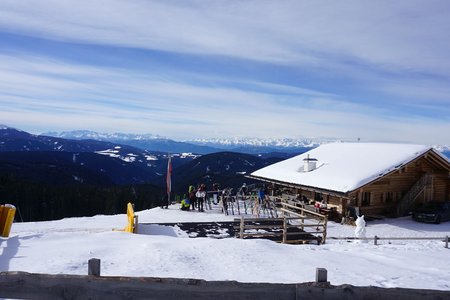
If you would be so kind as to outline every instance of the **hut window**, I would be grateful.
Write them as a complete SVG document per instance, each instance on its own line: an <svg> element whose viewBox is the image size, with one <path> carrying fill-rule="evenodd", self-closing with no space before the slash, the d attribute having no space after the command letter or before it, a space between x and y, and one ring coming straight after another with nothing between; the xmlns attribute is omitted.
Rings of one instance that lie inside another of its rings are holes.
<svg viewBox="0 0 450 300"><path fill-rule="evenodd" d="M364 206L370 206L370 202L371 194L370 192L363 192L362 195L362 201L361 205Z"/></svg>
<svg viewBox="0 0 450 300"><path fill-rule="evenodd" d="M322 193L315 192L314 196L314 200L319 201L321 201L323 198Z"/></svg>
<svg viewBox="0 0 450 300"><path fill-rule="evenodd" d="M391 203L393 201L394 197L394 193L392 192L386 192L385 195L385 202L387 203Z"/></svg>

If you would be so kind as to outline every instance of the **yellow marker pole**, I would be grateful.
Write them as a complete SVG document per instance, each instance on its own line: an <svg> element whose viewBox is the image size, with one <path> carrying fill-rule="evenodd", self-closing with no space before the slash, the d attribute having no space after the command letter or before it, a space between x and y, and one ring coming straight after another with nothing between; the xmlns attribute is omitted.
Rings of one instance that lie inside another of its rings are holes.
<svg viewBox="0 0 450 300"><path fill-rule="evenodd" d="M10 231L14 218L16 209L15 206L14 206L10 204L5 204L7 205L2 206L0 217L0 233L2 237L9 237Z"/></svg>
<svg viewBox="0 0 450 300"><path fill-rule="evenodd" d="M3 217L3 212L5 208L4 209L4 205L0 205L0 236L1 234L2 233L5 226L4 227L5 223L4 225L6 218L6 214L4 219Z"/></svg>
<svg viewBox="0 0 450 300"><path fill-rule="evenodd" d="M135 217L133 205L130 203L128 203L127 208L127 226L125 229L126 232L133 233L134 225L134 215Z"/></svg>

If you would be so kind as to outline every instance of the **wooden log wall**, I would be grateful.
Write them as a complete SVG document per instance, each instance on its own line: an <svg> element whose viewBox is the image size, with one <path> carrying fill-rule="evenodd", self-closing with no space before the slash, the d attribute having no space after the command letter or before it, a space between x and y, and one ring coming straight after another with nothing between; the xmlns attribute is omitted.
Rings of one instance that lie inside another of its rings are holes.
<svg viewBox="0 0 450 300"><path fill-rule="evenodd" d="M450 199L449 190L450 180L448 171L438 166L427 157L423 157L414 161L394 172L355 191L348 196L354 200L355 206L360 206L363 213L378 214L390 214L396 205L409 190L425 173L432 173L432 184L419 194L415 201L416 204L434 200L441 201L446 201ZM370 193L370 206L363 205L362 200L365 192Z"/></svg>

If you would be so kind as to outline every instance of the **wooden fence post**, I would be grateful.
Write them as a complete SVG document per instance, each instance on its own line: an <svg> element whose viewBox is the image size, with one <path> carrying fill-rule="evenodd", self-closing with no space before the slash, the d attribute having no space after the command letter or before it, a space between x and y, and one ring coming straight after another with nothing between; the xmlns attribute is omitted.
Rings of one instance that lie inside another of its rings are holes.
<svg viewBox="0 0 450 300"><path fill-rule="evenodd" d="M134 222L133 233L138 233L138 215L134 215Z"/></svg>
<svg viewBox="0 0 450 300"><path fill-rule="evenodd" d="M244 218L245 217L241 216L240 225L240 238L243 239L244 229Z"/></svg>
<svg viewBox="0 0 450 300"><path fill-rule="evenodd" d="M303 226L305 222L304 221L305 215L304 210L305 212L305 208L304 206L301 210L301 221L302 225L301 230L304 231L304 226Z"/></svg>
<svg viewBox="0 0 450 300"><path fill-rule="evenodd" d="M327 269L323 268L316 268L316 283L323 283L327 282Z"/></svg>
<svg viewBox="0 0 450 300"><path fill-rule="evenodd" d="M100 276L100 269L101 261L100 259L92 258L93 259L89 259L88 264L88 275L96 276Z"/></svg>
<svg viewBox="0 0 450 300"><path fill-rule="evenodd" d="M374 239L374 245L377 245L377 242L378 238L375 234Z"/></svg>
<svg viewBox="0 0 450 300"><path fill-rule="evenodd" d="M448 248L449 238L448 234L445 239L445 248Z"/></svg>
<svg viewBox="0 0 450 300"><path fill-rule="evenodd" d="M325 244L327 235L327 224L328 218L326 215L324 219L323 222L324 220L323 231L323 237L322 244Z"/></svg>
<svg viewBox="0 0 450 300"><path fill-rule="evenodd" d="M283 232L282 243L286 243L287 239L287 221L285 216L283 219Z"/></svg>

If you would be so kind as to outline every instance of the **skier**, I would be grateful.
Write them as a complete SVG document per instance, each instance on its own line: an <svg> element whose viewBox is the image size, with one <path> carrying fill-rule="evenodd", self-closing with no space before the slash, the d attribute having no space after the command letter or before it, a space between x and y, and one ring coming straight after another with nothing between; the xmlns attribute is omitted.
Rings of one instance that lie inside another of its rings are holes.
<svg viewBox="0 0 450 300"><path fill-rule="evenodd" d="M164 195L161 199L161 208L166 209L168 209L169 201L168 195Z"/></svg>
<svg viewBox="0 0 450 300"><path fill-rule="evenodd" d="M242 187L240 188L240 192L242 199L245 199L245 197L247 193L247 188L246 183L243 183Z"/></svg>
<svg viewBox="0 0 450 300"><path fill-rule="evenodd" d="M195 210L197 202L196 195L196 191L194 186L192 185L190 185L188 191L188 192L190 203L192 207L192 208L190 209Z"/></svg>
<svg viewBox="0 0 450 300"><path fill-rule="evenodd" d="M201 184L198 189L196 193L197 203L199 213L204 211L203 205L205 200L206 194L206 186L205 184Z"/></svg>
<svg viewBox="0 0 450 300"><path fill-rule="evenodd" d="M247 188L246 183L243 183L242 187L240 188L239 193L243 202L244 206L245 214L247 214L247 205L246 200ZM237 201L238 209L239 211L239 201L240 200L236 199ZM240 210L239 213L240 215Z"/></svg>

